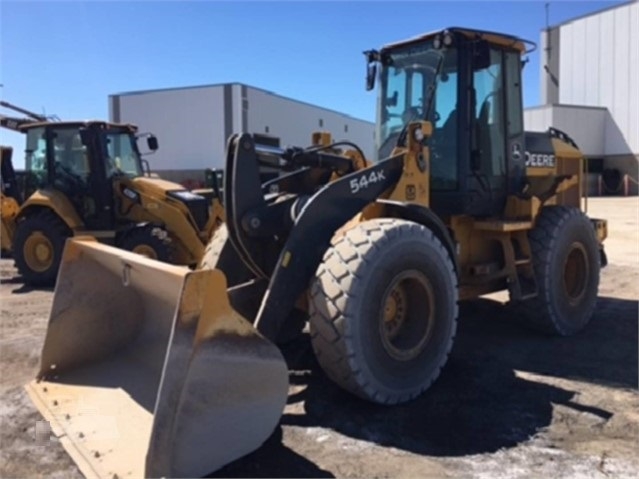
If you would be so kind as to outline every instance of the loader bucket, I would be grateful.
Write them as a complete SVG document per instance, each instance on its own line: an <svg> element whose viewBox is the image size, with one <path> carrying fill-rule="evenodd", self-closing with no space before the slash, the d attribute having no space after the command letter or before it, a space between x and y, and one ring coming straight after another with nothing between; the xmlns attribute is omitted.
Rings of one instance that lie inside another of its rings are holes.
<svg viewBox="0 0 639 479"><path fill-rule="evenodd" d="M94 241L71 239L66 245L56 286L38 377L25 386L33 402L85 476L105 478L192 477L205 475L258 448L275 430L285 405L288 389L288 373L285 361L277 347L263 337L229 305L225 275L218 270L197 271L156 261Z"/></svg>

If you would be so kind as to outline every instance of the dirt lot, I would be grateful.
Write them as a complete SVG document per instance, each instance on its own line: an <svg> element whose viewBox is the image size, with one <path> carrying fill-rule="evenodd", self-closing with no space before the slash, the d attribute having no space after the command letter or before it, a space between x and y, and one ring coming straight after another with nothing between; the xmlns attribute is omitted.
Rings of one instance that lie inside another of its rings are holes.
<svg viewBox="0 0 639 479"><path fill-rule="evenodd" d="M261 449L217 472L214 477L519 477L540 476L565 477L635 477L639 469L638 318L639 282L639 200L605 198L589 200L589 214L609 219L608 266L602 273L600 299L592 322L584 332L570 339L548 339L517 328L501 307L502 294L463 306L454 351L440 379L424 396L409 404L393 408L377 407L357 400L332 385L322 374L315 361L307 338L301 338L284 351L289 364L291 385L288 404L279 428ZM9 259L0 260L1 335L0 352L1 477L81 477L57 440L36 440L36 428L43 426L21 386L35 375L52 295L52 291L31 291L22 285Z"/></svg>

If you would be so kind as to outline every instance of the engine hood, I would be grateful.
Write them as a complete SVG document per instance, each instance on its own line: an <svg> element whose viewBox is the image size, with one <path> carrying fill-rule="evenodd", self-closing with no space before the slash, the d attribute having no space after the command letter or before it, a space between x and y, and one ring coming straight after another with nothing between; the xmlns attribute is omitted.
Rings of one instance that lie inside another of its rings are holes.
<svg viewBox="0 0 639 479"><path fill-rule="evenodd" d="M132 187L141 193L144 194L156 196L165 196L167 192L176 191L183 191L187 190L183 185L158 178L144 177L139 177L132 180Z"/></svg>

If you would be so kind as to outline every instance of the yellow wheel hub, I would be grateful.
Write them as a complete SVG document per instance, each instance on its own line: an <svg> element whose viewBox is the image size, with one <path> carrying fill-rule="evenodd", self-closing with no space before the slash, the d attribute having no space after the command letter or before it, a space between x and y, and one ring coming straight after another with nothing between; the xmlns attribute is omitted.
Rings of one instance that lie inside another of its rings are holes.
<svg viewBox="0 0 639 479"><path fill-rule="evenodd" d="M157 259L157 255L155 249L148 245L143 244L137 246L133 248L133 252L147 257L151 259Z"/></svg>
<svg viewBox="0 0 639 479"><path fill-rule="evenodd" d="M397 285L390 293L387 298L385 305L384 316L384 323L387 335L390 339L396 336L402 325L405 317L406 309L406 295L402 285Z"/></svg>
<svg viewBox="0 0 639 479"><path fill-rule="evenodd" d="M408 361L417 358L425 349L432 338L435 321L435 296L432 285L424 274L416 270L408 270L397 275L390 283L384 295L383 310L380 314L380 337L382 345L389 356L398 361Z"/></svg>
<svg viewBox="0 0 639 479"><path fill-rule="evenodd" d="M24 243L23 250L25 260L30 269L37 272L43 272L49 269L53 265L54 252L54 248L52 243L45 235L38 231L30 235Z"/></svg>
<svg viewBox="0 0 639 479"><path fill-rule="evenodd" d="M586 251L584 246L580 243L576 242L571 245L569 253L564 264L564 289L570 304L578 304L583 298L586 292L590 274Z"/></svg>

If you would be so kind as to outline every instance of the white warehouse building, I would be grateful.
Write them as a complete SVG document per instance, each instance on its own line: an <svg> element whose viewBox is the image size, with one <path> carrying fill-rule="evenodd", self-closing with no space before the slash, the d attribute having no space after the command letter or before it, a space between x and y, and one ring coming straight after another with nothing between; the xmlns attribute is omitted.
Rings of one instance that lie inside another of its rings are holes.
<svg viewBox="0 0 639 479"><path fill-rule="evenodd" d="M313 131L330 131L334 140L347 139L359 145L368 157L373 155L375 123L354 118L346 114L278 95L262 89L238 83L229 83L200 86L137 91L109 95L109 121L136 124L141 132L151 132L157 136L159 144L157 152L148 157L152 171L165 178L183 182L203 180L205 168L224 169L226 141L231 134L245 132L276 137L280 139L280 145L309 146Z"/></svg>
<svg viewBox="0 0 639 479"><path fill-rule="evenodd" d="M573 138L588 160L590 194L636 194L639 164L639 1L635 0L571 20L542 31L540 44L541 105L526 109L524 116L526 129L530 131L542 131L552 126L564 131Z"/></svg>

